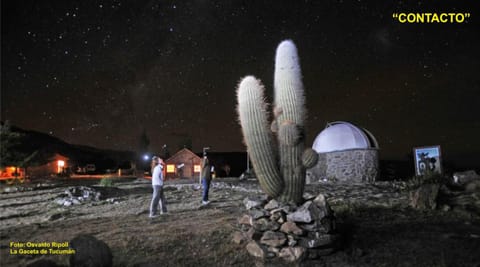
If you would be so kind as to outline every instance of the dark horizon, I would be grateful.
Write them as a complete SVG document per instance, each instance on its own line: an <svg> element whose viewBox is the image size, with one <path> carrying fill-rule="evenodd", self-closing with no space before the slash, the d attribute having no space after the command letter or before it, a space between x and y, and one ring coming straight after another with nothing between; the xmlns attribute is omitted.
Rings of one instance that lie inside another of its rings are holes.
<svg viewBox="0 0 480 267"><path fill-rule="evenodd" d="M380 171L384 176L389 174L387 169L394 169L396 173L402 174L404 178L413 176L415 171L413 153L403 156L405 157L391 158L386 158L382 156L381 150L379 150ZM454 156L441 154L442 165L442 170L446 173L450 174L454 172L470 170L475 170L480 173L480 163L476 159L476 155L469 155L467 154ZM49 136L74 147L68 149L71 153L76 154L70 150L90 148L96 150L117 153L136 155L136 160L142 163L145 153L143 152L126 150L116 150L106 149L78 144L70 143L66 142L60 138L56 137L40 132L34 130L24 129L11 125L13 131L19 131L23 133L29 133L35 135L42 135ZM246 151L225 151L207 150L208 154L212 155L222 162L225 160L224 156L231 160L236 157L236 166L240 162L245 161L244 167L246 168ZM164 150L150 150L146 153L150 156L164 156ZM170 157L182 149L183 148L176 148L176 149L168 151ZM192 152L201 157L203 153L202 150L194 150L193 148ZM29 138L30 142L34 140L35 145L39 145L38 140ZM49 146L46 144L47 151ZM252 164L249 168L253 168ZM240 158L239 154L243 155ZM385 177L380 179L386 179Z"/></svg>
<svg viewBox="0 0 480 267"><path fill-rule="evenodd" d="M272 98L275 47L283 40L290 39L297 45L305 88L308 114L306 143L309 147L328 122L347 121L368 130L378 139L381 159L407 159L412 156L414 147L440 145L445 160L480 162L480 119L474 110L480 103L480 49L480 32L479 7L471 1L391 1L380 4L358 1L348 3L341 1L305 2L277 1L270 3L255 1L143 1L127 2L119 0L97 2L83 1L21 1L1 1L2 52L1 119L21 128L34 130L58 137L68 143L85 145L105 149L137 151L143 130L150 140L151 151L160 151L165 144L173 151L186 142L191 142L195 152L207 146L214 151L245 151L236 113L236 88L240 78L252 74L263 81L269 102ZM464 23L429 24L401 23L391 17L394 12L455 12L472 14Z"/></svg>

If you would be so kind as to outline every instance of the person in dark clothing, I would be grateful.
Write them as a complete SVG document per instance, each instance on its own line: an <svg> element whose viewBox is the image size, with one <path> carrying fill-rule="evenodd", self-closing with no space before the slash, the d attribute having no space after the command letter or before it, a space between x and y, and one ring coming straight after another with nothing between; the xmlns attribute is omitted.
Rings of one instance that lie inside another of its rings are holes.
<svg viewBox="0 0 480 267"><path fill-rule="evenodd" d="M202 181L203 190L202 197L202 203L203 205L207 205L210 201L208 200L208 196L211 180L211 164L206 154L205 152L203 158L201 171Z"/></svg>

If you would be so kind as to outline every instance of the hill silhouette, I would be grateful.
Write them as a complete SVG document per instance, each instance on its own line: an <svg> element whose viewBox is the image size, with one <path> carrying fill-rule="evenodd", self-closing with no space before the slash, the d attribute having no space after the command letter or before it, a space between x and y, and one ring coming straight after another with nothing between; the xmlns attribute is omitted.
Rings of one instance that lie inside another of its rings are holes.
<svg viewBox="0 0 480 267"><path fill-rule="evenodd" d="M56 154L62 155L68 158L74 165L81 166L88 164L95 164L98 170L101 171L108 169L125 168L130 168L130 162L136 162L136 153L129 151L121 151L102 149L92 147L83 145L70 144L56 137L43 133L31 130L26 130L12 125L10 128L11 132L19 133L21 136L19 139L19 144L15 146L15 149L26 154L31 154L37 150L37 154L35 160L38 164L45 164Z"/></svg>

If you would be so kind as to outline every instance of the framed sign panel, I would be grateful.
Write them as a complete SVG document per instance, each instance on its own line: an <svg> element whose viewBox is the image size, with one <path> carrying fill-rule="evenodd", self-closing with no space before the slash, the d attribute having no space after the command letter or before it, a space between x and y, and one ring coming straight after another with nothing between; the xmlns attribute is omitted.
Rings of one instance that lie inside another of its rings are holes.
<svg viewBox="0 0 480 267"><path fill-rule="evenodd" d="M419 176L424 175L429 172L442 174L441 161L441 151L440 146L430 146L428 147L420 147L414 148L415 173Z"/></svg>

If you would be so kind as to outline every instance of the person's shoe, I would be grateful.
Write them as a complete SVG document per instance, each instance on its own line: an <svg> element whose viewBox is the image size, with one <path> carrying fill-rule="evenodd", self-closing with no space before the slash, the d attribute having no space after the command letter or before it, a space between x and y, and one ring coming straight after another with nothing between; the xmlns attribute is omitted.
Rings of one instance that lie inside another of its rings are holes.
<svg viewBox="0 0 480 267"><path fill-rule="evenodd" d="M159 216L158 214L151 214L150 213L149 218L155 218Z"/></svg>
<svg viewBox="0 0 480 267"><path fill-rule="evenodd" d="M206 205L210 203L210 201L202 201L202 205Z"/></svg>
<svg viewBox="0 0 480 267"><path fill-rule="evenodd" d="M160 215L168 215L170 213L166 212L161 212Z"/></svg>

